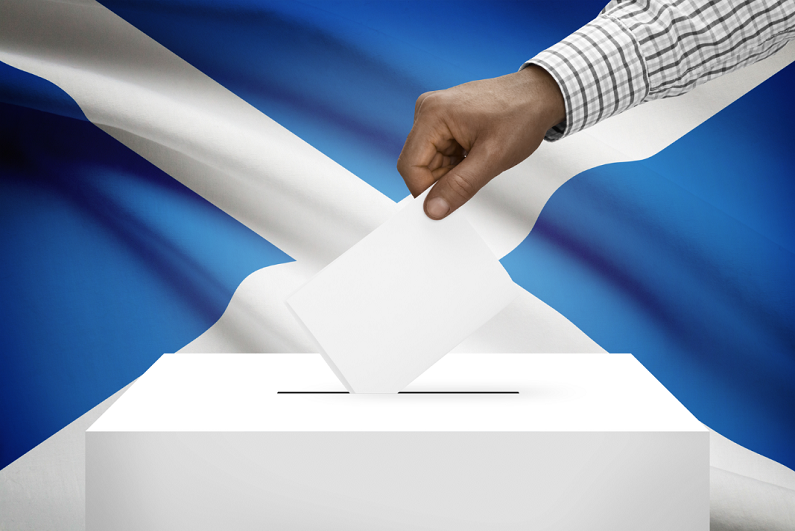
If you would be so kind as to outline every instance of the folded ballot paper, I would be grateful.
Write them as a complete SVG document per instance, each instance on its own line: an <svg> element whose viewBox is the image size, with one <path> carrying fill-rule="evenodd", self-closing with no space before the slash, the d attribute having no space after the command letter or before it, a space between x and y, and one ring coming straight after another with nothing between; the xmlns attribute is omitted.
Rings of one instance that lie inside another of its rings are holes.
<svg viewBox="0 0 795 531"><path fill-rule="evenodd" d="M287 300L288 305L317 341L327 362L349 390L358 393L397 393L510 303L518 294L518 289L498 260L467 220L461 210L440 221L431 220L423 212L423 203L426 193L412 200L394 216L322 270Z"/></svg>

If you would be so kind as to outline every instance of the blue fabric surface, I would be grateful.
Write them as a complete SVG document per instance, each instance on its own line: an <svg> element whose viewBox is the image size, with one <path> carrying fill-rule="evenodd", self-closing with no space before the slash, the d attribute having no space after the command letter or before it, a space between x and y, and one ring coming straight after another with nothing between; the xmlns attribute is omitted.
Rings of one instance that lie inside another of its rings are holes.
<svg viewBox="0 0 795 531"><path fill-rule="evenodd" d="M206 330L222 315L235 289L248 274L262 267L291 260L288 256L111 138L91 123L0 102L0 320L0 466L4 467L143 373L162 353L176 351Z"/></svg>
<svg viewBox="0 0 795 531"><path fill-rule="evenodd" d="M795 156L790 147L795 109L784 96L795 84L795 69L789 67L659 154L646 161L603 166L578 175L558 190L547 204L530 236L502 261L514 280L562 313L609 352L632 352L699 420L734 441L793 468L795 463L795 280ZM758 117L775 115L781 119L769 121L764 135L759 135Z"/></svg>
<svg viewBox="0 0 795 531"><path fill-rule="evenodd" d="M795 468L795 330L793 201L795 197L791 95L795 73L791 66L648 162L599 167L574 178L551 197L530 237L502 261L515 280L561 312L607 350L633 353L703 422L737 442ZM254 270L291 259L85 121L74 102L53 85L0 63L0 380L0 467L3 467L142 373L161 353L176 350L199 335L221 315L238 283ZM394 165L412 121L414 101L421 92L515 71L525 60L593 18L603 6L595 1L547 2L281 2L176 0L130 2L105 0L104 5L396 201L408 193Z"/></svg>

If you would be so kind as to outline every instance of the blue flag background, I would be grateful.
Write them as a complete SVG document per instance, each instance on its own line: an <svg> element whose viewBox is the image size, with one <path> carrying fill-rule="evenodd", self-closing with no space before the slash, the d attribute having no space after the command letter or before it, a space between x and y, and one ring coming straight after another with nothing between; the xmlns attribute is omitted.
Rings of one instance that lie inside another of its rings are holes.
<svg viewBox="0 0 795 531"><path fill-rule="evenodd" d="M795 69L791 65L658 155L646 161L600 167L576 176L553 195L528 238L502 261L514 280L563 314L609 352L631 352L706 425L747 447L795 469L795 179L793 141ZM220 318L238 284L253 271L291 258L89 123L72 99L51 83L0 63L0 410L0 469L140 375L164 352L176 351ZM419 93L515 71L526 60L591 20L603 6L600 2L288 2L155 0L102 2L112 11L396 201L408 193L394 165L412 121L414 102Z"/></svg>

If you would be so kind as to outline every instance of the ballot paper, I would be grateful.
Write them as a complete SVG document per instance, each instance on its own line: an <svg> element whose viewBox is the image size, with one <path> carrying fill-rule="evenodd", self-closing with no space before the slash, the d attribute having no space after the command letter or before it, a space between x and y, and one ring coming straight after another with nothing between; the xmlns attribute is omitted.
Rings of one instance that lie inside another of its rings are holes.
<svg viewBox="0 0 795 531"><path fill-rule="evenodd" d="M395 215L322 270L287 300L288 305L316 340L327 362L349 390L358 393L397 393L509 304L518 294L518 289L493 253L459 210L440 221L431 220L424 213L423 204L426 193L409 202Z"/></svg>

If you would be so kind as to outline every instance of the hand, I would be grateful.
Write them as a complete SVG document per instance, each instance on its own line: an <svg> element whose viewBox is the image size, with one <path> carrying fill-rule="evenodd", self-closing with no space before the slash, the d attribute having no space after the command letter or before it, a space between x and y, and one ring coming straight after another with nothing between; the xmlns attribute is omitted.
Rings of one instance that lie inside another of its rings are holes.
<svg viewBox="0 0 795 531"><path fill-rule="evenodd" d="M530 65L519 72L492 79L471 82L444 90L425 93L418 98L415 108L414 123L398 160L397 168L415 198L438 180L424 202L425 213L432 219L441 219L461 206L494 177L529 157L541 143L547 130L565 119L564 100L555 79L541 67Z"/></svg>

